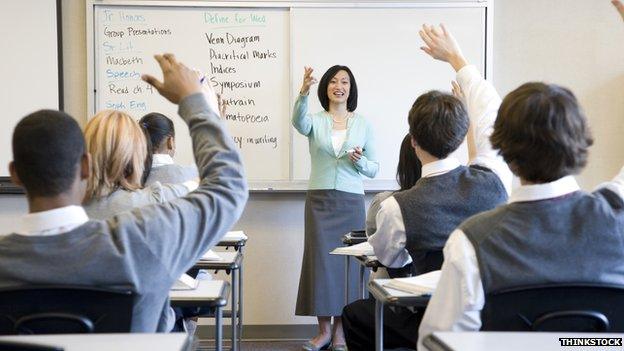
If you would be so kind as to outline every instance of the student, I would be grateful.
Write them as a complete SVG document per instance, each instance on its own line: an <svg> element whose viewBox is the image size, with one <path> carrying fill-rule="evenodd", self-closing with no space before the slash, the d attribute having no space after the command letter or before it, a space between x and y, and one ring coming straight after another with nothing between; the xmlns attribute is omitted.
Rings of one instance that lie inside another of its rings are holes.
<svg viewBox="0 0 624 351"><path fill-rule="evenodd" d="M151 144L152 162L151 169L145 183L148 186L157 182L165 184L171 184L182 183L194 180L198 177L196 168L192 166L183 166L175 164L173 160L175 153L175 131L173 121L161 113L153 112L143 116L138 123L146 130Z"/></svg>
<svg viewBox="0 0 624 351"><path fill-rule="evenodd" d="M164 83L148 75L143 78L170 101L179 105L179 114L189 125L201 181L199 188L189 195L163 204L144 207L125 212L106 221L90 220L80 205L85 195L91 168L91 156L86 150L83 135L75 120L63 112L47 110L38 111L22 119L15 128L13 136L13 160L10 165L11 180L25 188L30 212L21 219L21 230L0 237L0 288L39 284L71 284L131 288L135 294L131 332L167 331L159 322L169 307L169 291L175 280L191 266L228 231L241 214L248 195L240 156L235 145L218 117L216 99L206 99L194 72L176 60L172 54L154 56L163 71Z"/></svg>
<svg viewBox="0 0 624 351"><path fill-rule="evenodd" d="M422 165L416 156L411 141L411 137L408 133L403 140L400 147L399 161L397 167L396 178L400 188L398 191L402 191L407 190L414 186L421 176L421 169ZM383 201L396 192L394 191L385 191L379 193L374 196L370 204L366 219L366 235L370 237L377 231L376 216Z"/></svg>
<svg viewBox="0 0 624 351"><path fill-rule="evenodd" d="M494 208L507 200L511 179L508 167L492 148L488 140L495 117L498 96L479 86L480 78L474 66L467 66L462 71L458 69L457 80L464 91L468 113L462 102L452 95L436 91L425 93L416 100L409 113L410 134L416 154L422 163L422 177L411 190L396 193L383 202L377 217L378 230L369 240L379 261L386 266L400 268L412 262L412 274L421 274L440 267L442 258L440 253L451 232L465 219L477 213ZM358 350L374 350L374 300L368 299L358 301L346 306L343 312L344 329L349 349ZM386 348L413 347L418 339L416 333L422 314L405 309L386 309L384 321L384 340ZM469 123L474 124L474 138L468 138L469 148L476 151L468 166L462 166L457 159L450 156L462 143L469 129ZM430 28L424 25L424 31L429 32Z"/></svg>
<svg viewBox="0 0 624 351"><path fill-rule="evenodd" d="M460 225L451 235L444 249L445 260L439 284L428 306L419 331L419 348L424 337L435 331L477 331L481 326L480 314L485 302L485 295L496 290L526 285L550 283L603 283L624 284L624 250L622 229L624 225L624 167L611 182L602 183L592 194L581 191L572 175L579 173L585 165L592 141L585 118L574 95L567 89L553 84L526 83L507 95L500 106L491 141L523 184L515 189L508 204L472 217ZM437 60L452 62L459 52L450 35L428 31L427 50ZM475 88L495 94L494 89L481 78L474 75ZM465 70L464 63L452 65L457 70Z"/></svg>
<svg viewBox="0 0 624 351"><path fill-rule="evenodd" d="M95 115L86 125L85 132L86 146L92 160L92 168L88 182L84 208L91 219L106 219L124 211L129 211L136 207L165 202L184 195L198 186L196 182L190 181L184 184L163 184L155 182L144 188L142 182L146 166L149 167L148 157L149 153L146 137L140 125L127 114L121 111L105 110Z"/></svg>
<svg viewBox="0 0 624 351"><path fill-rule="evenodd" d="M624 4L619 0L611 0L612 3L616 8L618 12L621 16L624 21Z"/></svg>

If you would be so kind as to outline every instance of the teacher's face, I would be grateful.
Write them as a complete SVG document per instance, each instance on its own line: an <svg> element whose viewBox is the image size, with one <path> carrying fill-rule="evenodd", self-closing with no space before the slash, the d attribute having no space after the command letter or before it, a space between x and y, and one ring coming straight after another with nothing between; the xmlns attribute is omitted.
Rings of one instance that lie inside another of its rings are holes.
<svg viewBox="0 0 624 351"><path fill-rule="evenodd" d="M327 88L327 94L330 102L335 103L346 103L349 96L350 90L350 78L347 72L343 70L339 70L336 74L330 81Z"/></svg>

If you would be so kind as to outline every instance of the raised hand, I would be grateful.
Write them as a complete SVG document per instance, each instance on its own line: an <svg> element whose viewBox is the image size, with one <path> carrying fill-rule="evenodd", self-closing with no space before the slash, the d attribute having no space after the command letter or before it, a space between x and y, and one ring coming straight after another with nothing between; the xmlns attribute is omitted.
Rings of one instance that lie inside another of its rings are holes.
<svg viewBox="0 0 624 351"><path fill-rule="evenodd" d="M458 71L463 67L467 65L467 63L462 53L460 48L452 34L451 34L442 23L439 28L425 24L419 32L419 34L426 45L421 47L422 50L435 59L450 63L455 70Z"/></svg>
<svg viewBox="0 0 624 351"><path fill-rule="evenodd" d="M310 67L304 67L304 73L303 82L300 90L300 94L303 95L307 95L311 86L317 83L317 79L316 78L312 76L313 69Z"/></svg>
<svg viewBox="0 0 624 351"><path fill-rule="evenodd" d="M465 102L465 97L461 88L457 82L455 81L451 81L452 87L452 94L457 98L463 102Z"/></svg>
<svg viewBox="0 0 624 351"><path fill-rule="evenodd" d="M227 106L224 101L222 94L216 93L219 109L219 114L222 119L224 119L226 115L226 110Z"/></svg>
<svg viewBox="0 0 624 351"><path fill-rule="evenodd" d="M163 73L163 82L148 74L143 75L142 79L155 88L164 97L176 105L185 97L197 93L202 92L202 87L200 82L197 78L196 72L177 61L173 54L165 54L163 55L155 55L154 57L157 61Z"/></svg>
<svg viewBox="0 0 624 351"><path fill-rule="evenodd" d="M619 0L611 0L612 3L616 8L623 20L624 20L624 4Z"/></svg>

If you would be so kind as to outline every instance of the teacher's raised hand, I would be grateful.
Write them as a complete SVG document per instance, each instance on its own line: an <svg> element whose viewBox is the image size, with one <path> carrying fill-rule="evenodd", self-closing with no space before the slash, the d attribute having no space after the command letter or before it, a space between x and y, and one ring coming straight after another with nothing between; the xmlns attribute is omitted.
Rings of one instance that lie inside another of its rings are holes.
<svg viewBox="0 0 624 351"><path fill-rule="evenodd" d="M304 73L303 82L300 90L300 94L303 95L308 95L310 87L318 82L316 78L312 76L313 69L310 67L304 67Z"/></svg>
<svg viewBox="0 0 624 351"><path fill-rule="evenodd" d="M457 71L468 64L464 57L459 46L451 33L450 33L442 23L439 28L425 24L419 32L419 34L425 44L421 49L435 59L447 62Z"/></svg>
<svg viewBox="0 0 624 351"><path fill-rule="evenodd" d="M619 13L623 20L624 20L624 4L619 0L611 0L612 3L615 7Z"/></svg>

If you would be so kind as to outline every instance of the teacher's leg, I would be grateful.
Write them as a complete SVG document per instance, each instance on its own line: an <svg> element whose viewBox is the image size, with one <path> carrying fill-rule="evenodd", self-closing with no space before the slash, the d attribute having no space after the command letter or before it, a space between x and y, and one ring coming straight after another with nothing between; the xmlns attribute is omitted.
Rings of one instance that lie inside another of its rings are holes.
<svg viewBox="0 0 624 351"><path fill-rule="evenodd" d="M319 331L318 335L309 341L306 345L309 345L309 347L304 346L304 350L318 350L323 348L330 343L331 339L331 316L318 316L317 319L318 319Z"/></svg>
<svg viewBox="0 0 624 351"><path fill-rule="evenodd" d="M345 346L346 344L343 329L342 319L341 316L334 316L333 319L332 342L332 346L336 349L340 349L341 346Z"/></svg>

